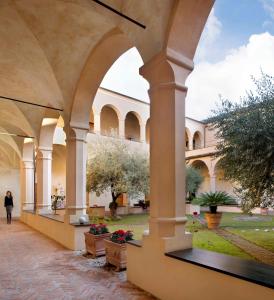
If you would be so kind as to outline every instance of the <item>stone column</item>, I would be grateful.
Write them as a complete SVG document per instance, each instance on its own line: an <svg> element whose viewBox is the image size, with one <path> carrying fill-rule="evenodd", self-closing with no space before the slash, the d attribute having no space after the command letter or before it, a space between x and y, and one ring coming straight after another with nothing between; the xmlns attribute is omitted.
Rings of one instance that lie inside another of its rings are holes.
<svg viewBox="0 0 274 300"><path fill-rule="evenodd" d="M215 192L216 190L216 177L215 173L210 173L210 190L211 192Z"/></svg>
<svg viewBox="0 0 274 300"><path fill-rule="evenodd" d="M22 209L25 210L33 210L34 208L34 165L33 160L26 160L22 161L22 175L23 177L21 182L22 186Z"/></svg>
<svg viewBox="0 0 274 300"><path fill-rule="evenodd" d="M21 166L20 178L22 206L22 210L34 210L34 144L33 140L28 140L27 138L24 142L23 147L23 152Z"/></svg>
<svg viewBox="0 0 274 300"><path fill-rule="evenodd" d="M51 206L51 200L52 178L52 148L39 147L37 154L37 202L36 209L38 213L43 214L52 213Z"/></svg>
<svg viewBox="0 0 274 300"><path fill-rule="evenodd" d="M125 118L121 118L123 117L119 118L119 137L123 139L125 138Z"/></svg>
<svg viewBox="0 0 274 300"><path fill-rule="evenodd" d="M143 143L147 142L146 141L146 124L144 123L140 123L140 141Z"/></svg>
<svg viewBox="0 0 274 300"><path fill-rule="evenodd" d="M168 54L161 52L140 69L140 73L149 81L150 85L149 93L150 97L150 163L151 205L149 225L151 238L164 238L164 251L170 251L180 249L189 248L193 245L191 235L185 233L185 225L187 221L186 213L185 194L185 100L187 89L184 84L187 77L193 68L193 62L183 56L178 56L174 53Z"/></svg>
<svg viewBox="0 0 274 300"><path fill-rule="evenodd" d="M100 116L101 112L94 112L94 133L98 134L102 133L101 132Z"/></svg>
<svg viewBox="0 0 274 300"><path fill-rule="evenodd" d="M88 220L86 213L86 172L87 152L87 148L86 137L88 132L88 128L70 128L66 131L67 133L67 149L66 172L66 221L72 223L79 222L79 217L84 216Z"/></svg>

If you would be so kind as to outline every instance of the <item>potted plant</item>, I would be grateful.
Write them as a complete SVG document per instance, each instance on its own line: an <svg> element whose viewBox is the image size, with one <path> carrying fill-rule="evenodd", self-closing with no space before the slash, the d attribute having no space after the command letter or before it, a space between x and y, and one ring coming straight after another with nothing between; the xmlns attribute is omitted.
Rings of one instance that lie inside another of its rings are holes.
<svg viewBox="0 0 274 300"><path fill-rule="evenodd" d="M105 255L105 248L104 239L109 238L111 234L105 224L99 223L101 224L92 224L90 227L89 232L84 233L85 237L86 251L91 254L94 258L100 255Z"/></svg>
<svg viewBox="0 0 274 300"><path fill-rule="evenodd" d="M116 271L126 268L126 242L132 240L133 240L133 235L132 231L116 230L118 231L113 232L111 235L109 240L105 240L106 258L106 264L111 264L115 266L116 266Z"/></svg>
<svg viewBox="0 0 274 300"><path fill-rule="evenodd" d="M207 193L204 193L199 196L192 201L193 204L198 204L202 206L208 206L210 211L205 213L205 217L207 222L207 227L210 229L214 229L218 228L219 225L221 220L222 214L221 212L217 212L217 207L220 205L234 204L235 203L234 199L225 192L211 192Z"/></svg>

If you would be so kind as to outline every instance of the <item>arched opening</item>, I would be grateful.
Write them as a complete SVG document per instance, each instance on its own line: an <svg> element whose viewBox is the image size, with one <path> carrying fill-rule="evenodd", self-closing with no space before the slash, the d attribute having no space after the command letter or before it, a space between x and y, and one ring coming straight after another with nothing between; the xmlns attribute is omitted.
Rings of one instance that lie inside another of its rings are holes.
<svg viewBox="0 0 274 300"><path fill-rule="evenodd" d="M215 175L215 181L216 191L222 191L227 193L233 196L235 196L233 191L233 187L232 183L225 179L225 177L224 170L221 168L220 163L221 160L220 160L216 163L214 171Z"/></svg>
<svg viewBox="0 0 274 300"><path fill-rule="evenodd" d="M192 167L193 167L198 170L203 178L203 181L200 186L197 192L197 195L205 192L209 192L210 190L210 179L209 170L206 164L206 163L201 160L195 160L195 161L191 163Z"/></svg>
<svg viewBox="0 0 274 300"><path fill-rule="evenodd" d="M137 114L133 112L129 112L126 116L125 121L125 138L132 141L140 141L140 126L139 121L136 115Z"/></svg>
<svg viewBox="0 0 274 300"><path fill-rule="evenodd" d="M146 123L146 143L149 144L150 142L150 119L148 119Z"/></svg>
<svg viewBox="0 0 274 300"><path fill-rule="evenodd" d="M202 146L202 136L200 132L196 131L194 134L193 139L193 147L194 151L196 149L200 149Z"/></svg>
<svg viewBox="0 0 274 300"><path fill-rule="evenodd" d="M119 121L117 113L111 106L107 105L103 107L101 111L100 121L101 127L101 134L104 135L109 136L114 135L112 134L118 135L119 129Z"/></svg>
<svg viewBox="0 0 274 300"><path fill-rule="evenodd" d="M52 197L58 197L57 202L57 207L60 208L65 208L66 183L66 149L65 145L58 144L54 144L53 146L52 157L52 187L51 191Z"/></svg>

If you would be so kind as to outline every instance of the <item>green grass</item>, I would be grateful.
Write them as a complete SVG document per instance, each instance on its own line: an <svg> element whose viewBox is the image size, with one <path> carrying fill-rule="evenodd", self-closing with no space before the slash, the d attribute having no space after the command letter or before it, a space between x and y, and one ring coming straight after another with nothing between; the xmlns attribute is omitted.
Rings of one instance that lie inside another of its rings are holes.
<svg viewBox="0 0 274 300"><path fill-rule="evenodd" d="M237 220L237 218L241 216L245 216L248 217L248 215L241 214L237 213L223 213L221 224L221 227L238 228L261 228L274 227L274 216L270 216L254 215L250 218L256 218L258 217L262 219L258 221L254 220Z"/></svg>
<svg viewBox="0 0 274 300"><path fill-rule="evenodd" d="M263 229L260 229L260 231L256 231L253 229L229 229L229 231L238 235L264 248L273 252L274 252L274 232L271 228L268 232L263 231Z"/></svg>
<svg viewBox="0 0 274 300"><path fill-rule="evenodd" d="M223 213L221 227L226 229L256 244L274 252L274 231L271 229L274 228L274 216L266 216L254 215L255 219L239 220L238 217L246 215L234 213ZM188 220L186 228L189 231L193 233L193 246L202 249L226 254L248 259L252 259L253 258L240 249L208 229L194 218L192 216L188 216ZM134 239L142 239L142 237L144 230L148 229L148 220L149 216L145 213L140 215L133 215L123 216L121 220L107 221L106 222L110 231L112 232L119 229L130 230L134 232ZM265 232L262 230L267 228L271 231ZM255 220L256 217L260 217L262 220ZM255 231L255 229L260 229L259 231Z"/></svg>
<svg viewBox="0 0 274 300"><path fill-rule="evenodd" d="M193 247L199 248L205 250L217 252L225 254L239 257L247 259L251 259L253 258L240 249L224 239L213 232L205 229L206 230L201 230L193 234Z"/></svg>

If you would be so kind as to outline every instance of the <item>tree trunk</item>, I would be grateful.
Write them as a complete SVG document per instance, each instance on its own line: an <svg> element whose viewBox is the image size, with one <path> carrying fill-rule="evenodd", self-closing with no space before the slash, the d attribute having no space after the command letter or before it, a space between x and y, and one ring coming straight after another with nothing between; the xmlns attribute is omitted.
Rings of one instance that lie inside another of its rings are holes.
<svg viewBox="0 0 274 300"><path fill-rule="evenodd" d="M109 206L110 210L111 218L115 219L117 215L117 207L118 205L116 201L117 199L120 195L121 194L115 195L115 194L111 189L112 201Z"/></svg>

